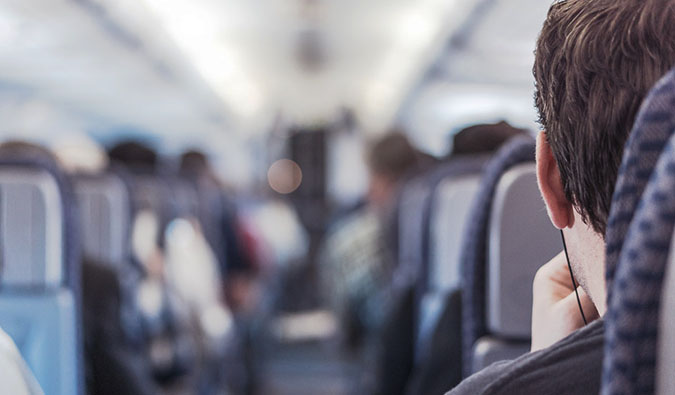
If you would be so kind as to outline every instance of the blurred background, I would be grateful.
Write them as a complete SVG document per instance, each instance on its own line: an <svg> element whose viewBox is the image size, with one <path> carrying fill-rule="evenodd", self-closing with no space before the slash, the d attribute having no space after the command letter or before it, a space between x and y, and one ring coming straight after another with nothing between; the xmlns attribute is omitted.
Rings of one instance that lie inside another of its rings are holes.
<svg viewBox="0 0 675 395"><path fill-rule="evenodd" d="M132 353L115 361L96 361L108 345L93 328L110 323L88 303L104 274L83 269L85 375L89 393L107 393L122 381L141 383L116 393L348 394L393 393L379 387L385 370L378 362L385 327L399 327L388 322L391 289L415 276L403 269L399 237L400 201L406 184L459 154L490 154L511 136L532 134L537 130L532 70L534 45L550 2L530 0L340 0L7 0L0 2L0 151L10 155L40 147L72 181L79 199L82 250L88 265L111 267L121 290L118 338ZM128 225L119 225L119 254L113 253L111 233L94 241L92 231L128 217ZM100 372L117 364L140 367L133 376L103 377ZM100 207L85 199L93 191L104 191L109 202ZM90 182L108 177L124 186L120 189Z"/></svg>

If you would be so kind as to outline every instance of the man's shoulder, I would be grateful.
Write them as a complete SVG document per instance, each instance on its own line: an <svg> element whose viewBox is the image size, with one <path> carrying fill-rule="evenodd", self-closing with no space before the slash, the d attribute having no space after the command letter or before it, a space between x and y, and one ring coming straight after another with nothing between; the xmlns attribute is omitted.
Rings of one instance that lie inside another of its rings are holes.
<svg viewBox="0 0 675 395"><path fill-rule="evenodd" d="M498 362L467 378L447 395L481 394L486 395L535 394L549 393L564 394L597 394L599 390L602 365L604 329L601 319L581 329L548 348L524 355L513 361Z"/></svg>

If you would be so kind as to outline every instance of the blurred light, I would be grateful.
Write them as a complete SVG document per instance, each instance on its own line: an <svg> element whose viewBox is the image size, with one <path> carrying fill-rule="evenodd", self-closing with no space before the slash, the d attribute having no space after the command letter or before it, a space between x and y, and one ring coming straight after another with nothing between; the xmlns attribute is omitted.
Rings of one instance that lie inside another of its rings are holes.
<svg viewBox="0 0 675 395"><path fill-rule="evenodd" d="M142 210L137 215L134 221L132 233L132 246L133 252L137 260L146 265L152 255L157 250L156 242L159 231L159 221L155 213L149 210Z"/></svg>
<svg viewBox="0 0 675 395"><path fill-rule="evenodd" d="M299 165L294 161L287 159L282 159L273 163L268 170L268 181L271 188L275 191L282 194L289 194L296 190L300 185L302 181L302 171Z"/></svg>
<svg viewBox="0 0 675 395"><path fill-rule="evenodd" d="M263 95L245 70L242 60L234 49L235 45L222 39L225 35L225 29L231 22L232 15L224 15L216 3L205 1L144 0L149 9L154 12L174 41L187 56L204 79L237 115L244 117L250 117L260 110L262 106Z"/></svg>
<svg viewBox="0 0 675 395"><path fill-rule="evenodd" d="M323 339L334 336L337 331L337 321L334 315L330 312L321 310L304 313L286 314L275 321L273 331L278 338L287 341L293 341Z"/></svg>
<svg viewBox="0 0 675 395"><path fill-rule="evenodd" d="M399 26L399 44L403 48L409 48L418 51L425 48L439 31L438 26L441 22L439 18L438 14L425 13L421 10L411 11L406 9L401 18L401 22L395 26Z"/></svg>
<svg viewBox="0 0 675 395"><path fill-rule="evenodd" d="M139 286L137 297L139 307L146 317L158 318L161 313L163 296L162 295L162 288L160 282L153 280L145 281Z"/></svg>
<svg viewBox="0 0 675 395"><path fill-rule="evenodd" d="M266 246L270 248L270 252L274 261L273 263L281 265L287 264L306 256L308 245L308 238L305 230L301 225L296 211L290 206L284 202L278 201L270 201L251 209L244 219L248 225L249 229L254 229Z"/></svg>
<svg viewBox="0 0 675 395"><path fill-rule="evenodd" d="M177 218L170 222L166 230L166 234L167 242L180 248L189 248L193 242L195 235L195 231L191 223L187 220L183 218Z"/></svg>
<svg viewBox="0 0 675 395"><path fill-rule="evenodd" d="M231 314L220 306L218 305L211 305L201 314L201 324L206 334L212 338L220 338L228 334L232 327L233 322Z"/></svg>
<svg viewBox="0 0 675 395"><path fill-rule="evenodd" d="M68 172L75 173L86 173L93 174L101 172L108 166L108 158L103 147L86 135L82 133L73 133L61 137L53 142L51 149L62 165Z"/></svg>
<svg viewBox="0 0 675 395"><path fill-rule="evenodd" d="M11 19L10 20L11 16L4 14L0 11L0 46L15 44L17 39L19 39L19 29L18 24Z"/></svg>

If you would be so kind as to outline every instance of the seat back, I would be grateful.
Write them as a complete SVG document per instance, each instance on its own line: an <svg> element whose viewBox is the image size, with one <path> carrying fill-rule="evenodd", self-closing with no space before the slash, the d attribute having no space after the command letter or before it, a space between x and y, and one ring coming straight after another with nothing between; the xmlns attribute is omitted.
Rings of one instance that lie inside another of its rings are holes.
<svg viewBox="0 0 675 395"><path fill-rule="evenodd" d="M491 211L488 238L488 246L486 310L487 334L478 340L474 347L473 371L477 371L499 360L516 358L529 350L531 329L532 283L538 268L559 253L562 247L560 236L550 222L537 186L535 164L530 162L515 166L503 174L496 189Z"/></svg>
<svg viewBox="0 0 675 395"><path fill-rule="evenodd" d="M129 257L129 241L131 214L131 202L128 188L122 179L113 173L107 173L94 176L76 176L75 181L75 192L79 203L84 255L98 262L111 265L117 270Z"/></svg>
<svg viewBox="0 0 675 395"><path fill-rule="evenodd" d="M502 176L497 188L493 203L489 231L488 249L487 324L490 332L501 337L529 341L531 328L532 284L537 269L562 250L560 234L551 223L537 185L535 163L527 163L514 166Z"/></svg>
<svg viewBox="0 0 675 395"><path fill-rule="evenodd" d="M398 256L399 260L396 274L397 280L403 278L407 281L416 282L422 258L424 218L423 212L426 204L432 191L424 174L407 181L404 187L399 198L398 213L399 235L398 234L399 246Z"/></svg>
<svg viewBox="0 0 675 395"><path fill-rule="evenodd" d="M469 219L470 208L480 183L480 175L476 174L443 180L436 193L438 197L432 209L432 232L430 254L428 286L430 290L442 292L459 287L460 281L459 261L464 227Z"/></svg>
<svg viewBox="0 0 675 395"><path fill-rule="evenodd" d="M4 162L0 164L0 244L2 252L2 271L0 275L0 325L16 343L23 357L46 393L53 394L77 394L80 389L79 383L80 339L78 300L79 278L68 238L72 217L67 209L67 195L61 180L53 171L32 164Z"/></svg>
<svg viewBox="0 0 675 395"><path fill-rule="evenodd" d="M675 233L670 246L670 256L668 265L664 279L664 284L661 297L662 303L660 313L657 364L657 378L656 384L657 394L662 395L675 393L675 375L672 374L675 368Z"/></svg>
<svg viewBox="0 0 675 395"><path fill-rule="evenodd" d="M480 177L477 173L464 175L447 177L438 184L431 203L429 248L429 257L426 281L426 285L422 291L417 322L417 357L422 357L424 350L432 345L428 343L445 306L445 302L449 293L459 288L460 266L459 256L464 228L468 219L471 204L479 186Z"/></svg>
<svg viewBox="0 0 675 395"><path fill-rule="evenodd" d="M619 392L636 393L643 391L653 392L656 336L657 330L656 313L660 305L662 278L672 226L669 231L664 219L674 217L673 212L664 212L665 218L654 217L657 209L671 204L672 189L659 192L656 177L667 178L675 171L667 162L672 160L672 147L669 154L663 153L673 145L672 137L675 132L675 113L671 104L675 102L675 70L671 70L653 87L643 103L625 147L611 206L605 238L606 242L606 281L608 293L608 309L605 320L605 354L603 368L602 394L610 394ZM660 252L653 248L661 245Z"/></svg>
<svg viewBox="0 0 675 395"><path fill-rule="evenodd" d="M609 300L606 325L605 373L602 394L616 393L618 388L629 393L653 393L655 389L658 347L668 349L667 338L672 335L672 328L664 328L665 332L660 331L659 311L666 312L664 319L673 312L663 309L662 293L675 221L675 140L675 134L667 144L650 177L627 233L614 274L612 295ZM661 366L666 375L672 375L672 362ZM661 323L668 323L662 318ZM663 357L668 358L667 352Z"/></svg>
<svg viewBox="0 0 675 395"><path fill-rule="evenodd" d="M521 163L532 163L534 159L535 144L533 139L528 137L517 137L510 140L497 152L487 165L482 177L479 188L470 211L469 217L462 243L461 254L461 278L462 296L461 300L462 328L462 368L465 377L473 372L474 346L478 339L489 334L487 323L487 279L489 226L495 193L503 174L513 167Z"/></svg>

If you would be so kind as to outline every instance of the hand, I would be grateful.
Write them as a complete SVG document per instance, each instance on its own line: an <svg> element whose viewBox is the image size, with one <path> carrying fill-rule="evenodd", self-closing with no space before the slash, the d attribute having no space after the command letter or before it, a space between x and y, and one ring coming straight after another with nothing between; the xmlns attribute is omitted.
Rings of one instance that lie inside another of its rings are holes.
<svg viewBox="0 0 675 395"><path fill-rule="evenodd" d="M531 352L550 346L584 325L573 288L569 270L564 252L561 252L538 270L534 279L533 288L532 337ZM584 313L589 323L599 317L598 313L591 299L579 285L578 291Z"/></svg>

